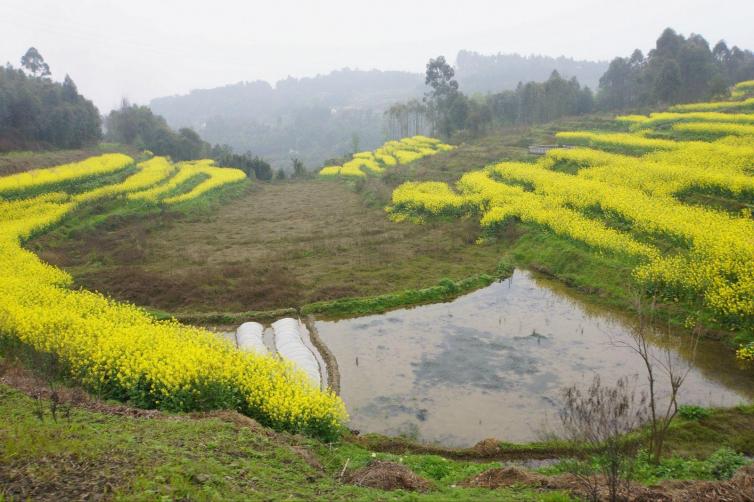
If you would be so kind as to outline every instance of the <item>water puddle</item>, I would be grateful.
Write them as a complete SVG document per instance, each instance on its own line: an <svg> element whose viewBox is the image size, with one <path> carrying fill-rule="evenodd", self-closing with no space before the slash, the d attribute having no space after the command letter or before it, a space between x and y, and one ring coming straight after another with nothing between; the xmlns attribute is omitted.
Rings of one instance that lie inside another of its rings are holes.
<svg viewBox="0 0 754 502"><path fill-rule="evenodd" d="M447 303L394 311L386 314L338 321L317 321L318 333L337 359L341 375L341 393L351 416L351 427L366 432L411 436L421 440L465 447L490 436L509 441L536 440L541 430L558 424L558 401L561 389L576 383L587 385L595 372L610 384L622 375L639 375L639 389L644 385L645 375L640 357L617 343L630 340L631 321L582 302L565 292L560 285L517 270L512 278ZM754 375L736 367L730 354L712 341L698 345L697 354L682 390L682 402L727 407L754 398ZM677 365L689 360L689 352L672 353Z"/></svg>

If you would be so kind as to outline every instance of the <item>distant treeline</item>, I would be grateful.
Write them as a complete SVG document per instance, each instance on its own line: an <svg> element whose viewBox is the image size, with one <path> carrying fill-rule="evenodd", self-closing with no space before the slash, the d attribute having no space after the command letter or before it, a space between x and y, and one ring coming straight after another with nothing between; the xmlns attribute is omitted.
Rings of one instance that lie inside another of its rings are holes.
<svg viewBox="0 0 754 502"><path fill-rule="evenodd" d="M362 147L369 148L381 144L384 138L382 127L382 111L393 102L421 96L423 83L421 74L395 71L365 71L342 69L327 74L304 78L289 78L277 82L274 87L266 82L243 82L213 89L195 90L184 96L173 96L154 99L149 105L155 112L164 116L172 127L194 127L207 141L228 144L238 151L250 150L270 160L275 166L289 168L293 156L300 158L308 165L320 165L324 159L351 151L354 135Z"/></svg>
<svg viewBox="0 0 754 502"><path fill-rule="evenodd" d="M712 48L701 35L682 36L667 28L646 56L638 49L629 57L619 57L608 63L535 56L502 55L485 56L461 50L455 69L441 57L429 61L424 83L429 90L422 98L422 76L406 72L363 71L344 69L311 78L282 80L273 87L265 82L243 83L153 100L150 108L125 103L105 119L106 138L181 160L209 157L223 163L234 162L261 180L273 177L272 169L258 154L271 161L280 178L284 176L283 168L301 175L302 165L319 166L327 159L378 146L388 137L410 136L419 133L449 137L459 133L476 135L494 126L543 123L560 117L602 111L642 110L680 102L708 100L722 94L735 82L754 78L754 53L720 42ZM48 65L33 47L22 57L21 68L0 67L0 150L27 148L76 148L101 140L102 120L93 104L81 96L68 75L62 83L52 82ZM587 84L600 82L595 92ZM238 155L232 150L256 152Z"/></svg>
<svg viewBox="0 0 754 502"><path fill-rule="evenodd" d="M595 101L591 89L580 85L576 78L564 79L557 71L553 71L547 81L522 83L514 90L480 96L469 97L458 90L440 97L434 90L422 101L416 100L395 104L386 111L388 136L395 138L419 134L441 135L448 137L459 130L475 134L482 132L491 126L543 123L565 116L591 113L595 108ZM438 64L436 59L429 64Z"/></svg>
<svg viewBox="0 0 754 502"><path fill-rule="evenodd" d="M372 149L383 143L386 135L383 113L394 103L415 100L420 106L424 88L424 76L418 73L391 71L340 69L327 74L303 78L288 78L271 85L266 82L243 82L213 89L195 90L186 95L165 97L153 100L150 105L155 112L164 116L173 128L192 126L208 141L228 144L239 150L252 150L270 160L276 168L283 166L289 170L291 156L296 156L310 166L321 166L326 159L343 156L357 149ZM498 55L486 56L462 50L457 57L457 77L465 92L471 94L514 90L519 82L546 80L555 69L567 80L576 75L580 82L597 82L607 67L607 62L591 62L541 56ZM467 103L471 115L485 111L472 100Z"/></svg>
<svg viewBox="0 0 754 502"><path fill-rule="evenodd" d="M163 117L154 114L149 107L131 104L124 100L120 109L111 111L105 122L107 132L105 137L108 141L135 146L142 150L148 150L157 155L166 155L177 161L190 160L202 158L213 158L219 166L232 166L243 170L251 177L266 181L272 179L274 173L269 163L251 153L241 154L234 153L232 148L226 145L212 145L201 138L193 129L186 127L180 129L176 132L171 129Z"/></svg>
<svg viewBox="0 0 754 502"><path fill-rule="evenodd" d="M491 126L543 123L565 116L578 115L599 111L637 110L683 102L703 101L725 95L730 86L737 82L754 78L754 52L729 47L722 40L713 49L701 35L691 35L688 39L668 28L660 36L654 49L645 56L638 49L628 58L615 58L601 78L596 96L589 87L582 87L576 78L565 79L555 70L545 82L519 83L515 90L483 95L468 95L462 92L461 79L456 79L455 70L440 56L427 64L426 83L430 88L422 101L416 99L393 105L385 113L389 137L398 137L415 134L441 135L448 138L457 133L477 134Z"/></svg>
<svg viewBox="0 0 754 502"><path fill-rule="evenodd" d="M22 59L22 68L17 69L9 64L0 68L0 151L29 148L78 148L95 143L101 139L101 119L97 109L92 102L80 95L73 80L67 75L62 83L54 82L50 79L49 68L35 48L30 48Z"/></svg>
<svg viewBox="0 0 754 502"><path fill-rule="evenodd" d="M684 102L703 101L725 93L728 88L737 82L754 78L754 54L749 50L743 50L735 46L730 49L724 41L720 41L711 49L709 43L700 35L693 34L687 38L668 28L660 35L655 47L645 56L637 48L630 57L619 57L614 59L600 80L599 103L602 109L624 109Z"/></svg>

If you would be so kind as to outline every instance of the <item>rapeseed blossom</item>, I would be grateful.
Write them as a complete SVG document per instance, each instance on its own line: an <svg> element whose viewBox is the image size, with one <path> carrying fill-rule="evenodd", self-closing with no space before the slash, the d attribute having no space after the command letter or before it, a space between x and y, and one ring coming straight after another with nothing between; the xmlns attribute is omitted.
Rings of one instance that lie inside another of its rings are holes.
<svg viewBox="0 0 754 502"><path fill-rule="evenodd" d="M340 176L356 178L363 178L370 174L381 174L386 168L401 164L407 164L414 161L439 152L451 150L452 146L441 143L439 140L420 135L404 138L398 141L394 140L387 142L373 152L358 152L352 155L353 159L340 166L327 166L320 170L319 175L323 177L331 177Z"/></svg>
<svg viewBox="0 0 754 502"><path fill-rule="evenodd" d="M561 132L556 136L563 142L582 147L551 150L535 163L504 162L464 174L454 187L440 182L405 183L394 190L389 212L394 219L422 220L431 215L478 215L483 227L494 227L512 219L534 224L602 252L626 255L634 265L634 279L646 289L674 299L686 294L700 299L722 321L733 327L754 328L754 222L749 211L727 212L684 202L683 195L692 192L720 194L750 205L754 199L754 141L754 98L748 100L673 106L669 112L619 117L620 121L630 123L631 133ZM647 136L652 132L669 127L680 132L691 132L703 136L705 141L678 141ZM754 343L739 347L738 358L754 360ZM738 89L754 89L747 83Z"/></svg>
<svg viewBox="0 0 754 502"><path fill-rule="evenodd" d="M37 352L55 354L71 377L101 395L128 401L141 406L183 411L222 408L235 409L272 427L330 438L337 435L347 417L343 403L334 393L313 387L303 373L281 359L239 351L209 331L182 325L174 321L156 321L140 308L107 298L98 293L71 289L72 279L67 273L45 263L20 245L30 237L56 224L76 208L96 200L121 197L171 204L193 199L219 186L243 180L244 174L240 170L214 167L209 160L173 165L166 158L156 157L137 165L136 172L121 181L73 195L62 192L52 192L34 196L34 188L64 183L83 176L77 171L107 173L133 165L133 159L123 156L104 159L96 158L79 163L78 167L64 166L35 172L33 177L15 177L11 183L0 177L0 186L11 186L18 197L13 200L0 200L0 337L7 337ZM201 181L186 192L180 192L186 182L201 174ZM18 196L19 187L30 190L28 197Z"/></svg>

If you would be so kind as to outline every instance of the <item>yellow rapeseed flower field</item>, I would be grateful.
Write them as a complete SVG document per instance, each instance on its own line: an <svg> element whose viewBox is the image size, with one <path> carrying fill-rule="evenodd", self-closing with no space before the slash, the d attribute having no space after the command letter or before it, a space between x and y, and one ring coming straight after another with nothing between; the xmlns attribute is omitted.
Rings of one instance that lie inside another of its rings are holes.
<svg viewBox="0 0 754 502"><path fill-rule="evenodd" d="M343 403L334 393L311 386L306 375L280 359L240 351L210 332L171 321L156 321L140 308L112 300L94 292L71 289L72 279L67 273L45 263L21 246L25 240L59 222L77 207L95 200L120 197L172 204L196 198L216 187L242 180L244 173L235 169L218 168L205 161L173 165L166 158L157 157L139 164L136 172L118 183L108 184L77 195L54 192L0 201L0 335L37 352L55 355L70 376L101 395L129 401L141 406L181 411L221 408L235 409L273 427L330 438L337 435L347 417ZM20 179L42 180L43 185L56 186L81 177L79 172L100 169L104 174L133 164L133 159L117 156L108 163L99 158L81 163L78 167L65 166L35 172L33 177L16 177L11 183L0 177L0 186L11 186L15 193L22 187L30 190L41 185L39 181L19 183ZM203 180L186 193L177 192L185 182L200 173Z"/></svg>
<svg viewBox="0 0 754 502"><path fill-rule="evenodd" d="M385 168L391 167L397 164L406 164L427 156L452 149L454 147L441 143L439 140L420 135L404 138L398 141L388 141L373 152L360 152L353 154L352 159L341 166L327 166L320 170L319 175L323 177L334 177L341 176L355 178L363 178L370 174L381 174Z"/></svg>
<svg viewBox="0 0 754 502"><path fill-rule="evenodd" d="M60 184L100 175L109 174L125 169L133 164L133 159L126 155L120 154L107 154L89 158L83 161L45 169L36 169L0 178L0 198L10 193L40 188L56 184Z"/></svg>
<svg viewBox="0 0 754 502"><path fill-rule="evenodd" d="M478 214L483 227L492 227L513 219L534 224L602 252L628 256L635 264L634 279L646 289L672 299L685 295L701 299L720 321L734 328L754 328L754 221L749 210L727 212L684 202L684 193L698 193L723 196L750 207L754 200L754 100L674 106L670 112L618 118L631 125L632 133L604 133L583 131L557 133L560 141L582 147L551 150L535 163L505 162L463 175L454 188L442 182L406 183L395 189L389 211L394 219L421 220L431 215ZM673 130L712 135L704 141L677 141L650 137L646 134L669 125ZM740 347L738 358L754 360L754 344ZM655 246L662 242L662 252Z"/></svg>

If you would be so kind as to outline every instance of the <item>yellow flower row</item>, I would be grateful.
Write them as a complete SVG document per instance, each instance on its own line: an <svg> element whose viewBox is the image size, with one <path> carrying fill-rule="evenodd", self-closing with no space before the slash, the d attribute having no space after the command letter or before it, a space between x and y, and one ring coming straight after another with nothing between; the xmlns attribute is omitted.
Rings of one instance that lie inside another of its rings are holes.
<svg viewBox="0 0 754 502"><path fill-rule="evenodd" d="M368 151L355 153L352 159L341 166L326 166L319 171L320 176L327 177L343 176L356 178L365 177L368 173L381 174L385 168L401 164L406 164L427 156L452 149L450 145L442 144L439 140L419 135L414 137L404 138L398 141L388 141L373 152Z"/></svg>
<svg viewBox="0 0 754 502"><path fill-rule="evenodd" d="M697 133L705 135L723 136L727 135L748 136L754 135L754 123L750 124L734 123L717 123L695 122L679 123L673 125L673 130L684 132ZM754 120L754 114L750 117Z"/></svg>
<svg viewBox="0 0 754 502"><path fill-rule="evenodd" d="M677 195L693 189L708 192L723 193L731 197L754 200L754 178L743 171L743 167L754 164L754 146L747 151L739 152L743 160L739 163L731 163L721 164L715 155L709 155L711 150L693 145L689 147L696 151L696 162L683 162L675 156L666 154L654 153L639 157L616 154L584 148L550 150L540 164L546 168L557 170L562 163L577 167L579 177L601 181L614 186L625 186L637 189L651 195ZM684 158L689 157L689 152L684 151Z"/></svg>
<svg viewBox="0 0 754 502"><path fill-rule="evenodd" d="M671 140L649 138L635 134L627 133L600 133L583 131L570 132L566 131L557 133L556 137L563 142L571 144L581 145L594 148L601 148L611 150L623 151L630 153L642 154L656 150L669 150L677 148L677 143Z"/></svg>
<svg viewBox="0 0 754 502"><path fill-rule="evenodd" d="M231 168L221 168L213 165L212 161L199 161L192 163L187 163L179 167L179 169L188 169L206 176L207 177L188 192L163 199L161 202L165 204L175 204L195 199L208 192L218 187L243 181L246 177L245 173L239 169Z"/></svg>
<svg viewBox="0 0 754 502"><path fill-rule="evenodd" d="M679 112L683 113L690 112L732 111L741 111L741 112L754 110L754 97L740 101L731 101L709 102L683 104L671 106L668 111L675 112Z"/></svg>
<svg viewBox="0 0 754 502"><path fill-rule="evenodd" d="M702 299L708 308L733 327L754 328L754 222L749 211L727 213L682 202L679 197L691 191L721 193L748 205L754 201L754 146L749 135L754 133L754 114L690 113L686 116L674 112L619 118L634 125L632 133L564 132L557 135L561 141L590 147L551 150L534 164L506 162L464 175L454 190L444 183L406 183L395 189L390 210L393 219L412 217L420 220L429 215L479 213L483 226L495 225L512 218L542 226L601 251L628 254L636 263L634 277L648 289L673 297L683 294ZM675 129L712 132L723 137L714 141L676 141L647 137L645 133L671 123ZM750 344L739 351L740 358L753 358L754 347ZM662 241L664 249L661 254L653 245Z"/></svg>
<svg viewBox="0 0 754 502"><path fill-rule="evenodd" d="M156 321L139 308L109 299L97 293L70 289L73 280L68 274L39 260L35 255L23 249L20 244L32 235L54 225L80 205L99 198L138 192L144 189L148 180L155 184L164 181L175 168L164 159L157 158L140 164L138 172L121 183L105 186L74 196L61 193L51 193L31 198L0 202L0 336L9 337L39 352L55 354L73 378L106 396L130 401L138 405L173 410L233 408L277 428L331 437L337 434L347 417L342 401L335 395L312 386L305 375L280 359L241 352L206 330L181 325L172 321ZM200 168L216 170L206 181L215 180L212 185L198 185L188 193L195 197L229 179L237 179L240 171L213 167L205 163Z"/></svg>
<svg viewBox="0 0 754 502"><path fill-rule="evenodd" d="M85 178L109 174L125 169L133 164L133 159L126 155L114 153L92 157L80 162L66 164L51 168L41 169L36 169L0 178L0 197L7 193L22 192L27 190L57 185Z"/></svg>
<svg viewBox="0 0 754 502"><path fill-rule="evenodd" d="M742 113L700 112L679 113L667 112L660 112L656 113L652 113L648 116L638 115L617 116L616 120L632 124L633 128L637 130L640 129L655 128L659 126L681 122L714 122L750 124L754 124L754 115Z"/></svg>

